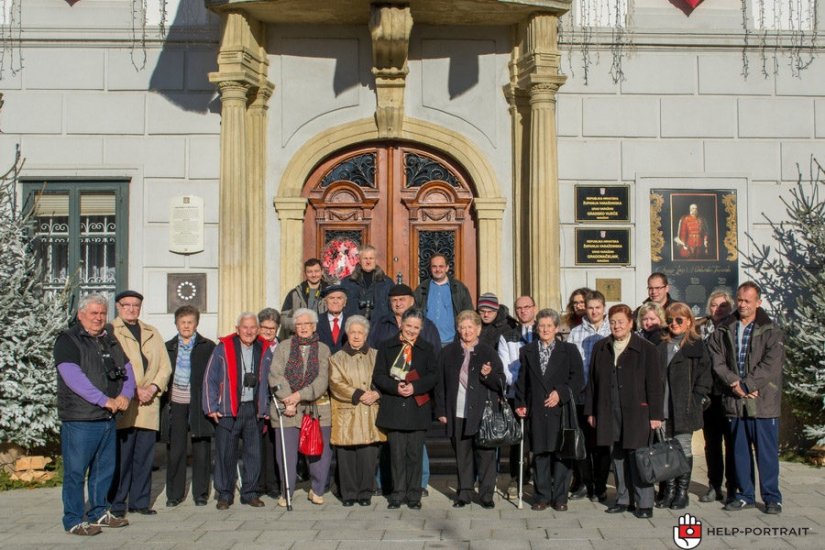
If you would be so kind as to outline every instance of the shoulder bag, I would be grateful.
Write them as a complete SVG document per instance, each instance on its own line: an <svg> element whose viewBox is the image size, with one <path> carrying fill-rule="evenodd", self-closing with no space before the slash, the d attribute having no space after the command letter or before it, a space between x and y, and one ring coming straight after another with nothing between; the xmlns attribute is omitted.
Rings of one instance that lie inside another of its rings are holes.
<svg viewBox="0 0 825 550"><path fill-rule="evenodd" d="M572 390L568 387L570 395L569 401L562 406L562 413L561 428L559 434L557 449L556 452L561 459L581 460L586 457L586 451L584 435L578 423L577 413L575 409L575 401Z"/></svg>
<svg viewBox="0 0 825 550"><path fill-rule="evenodd" d="M640 480L651 484L672 479L690 472L690 467L680 444L675 438L667 439L663 429L651 430L648 446L635 450L635 458Z"/></svg>

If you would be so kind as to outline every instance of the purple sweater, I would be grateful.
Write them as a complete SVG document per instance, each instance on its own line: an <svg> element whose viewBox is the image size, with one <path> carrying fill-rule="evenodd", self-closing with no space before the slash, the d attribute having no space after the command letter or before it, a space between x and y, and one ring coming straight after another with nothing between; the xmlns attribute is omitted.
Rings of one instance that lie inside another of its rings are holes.
<svg viewBox="0 0 825 550"><path fill-rule="evenodd" d="M68 387L75 393L90 403L103 408L109 399L99 388L95 387L77 364L65 362L59 364L57 367L59 374ZM131 363L125 364L126 375L120 395L124 396L128 399L132 399L135 394L136 384Z"/></svg>

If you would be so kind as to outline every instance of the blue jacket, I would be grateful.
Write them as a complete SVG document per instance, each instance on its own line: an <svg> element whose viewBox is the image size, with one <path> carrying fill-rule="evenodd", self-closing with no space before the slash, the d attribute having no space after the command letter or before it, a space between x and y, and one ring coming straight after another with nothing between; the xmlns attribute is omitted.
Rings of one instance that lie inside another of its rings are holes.
<svg viewBox="0 0 825 550"><path fill-rule="evenodd" d="M205 415L218 412L225 417L237 417L243 386L243 369L241 357L241 346L240 337L236 334L220 338L211 356L204 373L202 407ZM265 349L260 340L256 339L253 345L253 371L258 379L254 398L257 405L258 417L268 416L268 402L269 394L267 383L269 368L273 356L272 348Z"/></svg>

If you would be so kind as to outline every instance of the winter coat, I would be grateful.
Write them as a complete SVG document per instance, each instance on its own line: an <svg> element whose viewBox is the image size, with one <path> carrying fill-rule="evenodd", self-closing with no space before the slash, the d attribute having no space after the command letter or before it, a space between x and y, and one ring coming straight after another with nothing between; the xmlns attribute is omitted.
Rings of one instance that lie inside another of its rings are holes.
<svg viewBox="0 0 825 550"><path fill-rule="evenodd" d="M745 400L734 395L730 388L731 384L738 381L746 387L748 392L759 391L755 401L757 418L778 418L780 413L782 390L782 370L785 362L784 333L770 318L760 306L757 311L749 346L745 359L745 376L740 378L736 359L736 326L739 322L739 313L735 313L719 323L708 341L708 346L711 354L713 371L724 383L723 403L726 415L736 417L744 416Z"/></svg>
<svg viewBox="0 0 825 550"><path fill-rule="evenodd" d="M344 349L329 358L329 388L331 405L332 425L330 441L332 445L346 446L363 445L386 441L386 436L375 424L380 406L380 400L368 406L359 402L362 395L371 389L373 372L377 353L376 349L370 349L365 353L356 352L353 356Z"/></svg>
<svg viewBox="0 0 825 550"><path fill-rule="evenodd" d="M669 402L663 405L668 408L668 432L672 434L690 433L703 427L703 413L712 384L710 358L701 339L690 343L682 345L668 365L668 341L663 341L657 347L663 383L666 379L669 387Z"/></svg>
<svg viewBox="0 0 825 550"><path fill-rule="evenodd" d="M299 390L301 401L297 408L297 414L291 417L283 416L283 427L300 427L303 415L312 413L314 403L320 419L321 427L327 427L331 425L331 415L330 402L328 394L328 384L330 351L326 345L319 341L318 350L319 372L315 379L306 386ZM269 371L268 382L270 388L279 387L275 394L277 398L282 400L293 393L285 376L285 371L294 339L294 337L281 342L275 349ZM279 427L278 413L274 403L270 403L270 421L273 427Z"/></svg>
<svg viewBox="0 0 825 550"><path fill-rule="evenodd" d="M506 305L500 305L496 316L491 323L483 325L480 337L480 341L497 350L500 337L507 332L511 331L519 326L517 321L509 315L509 311Z"/></svg>
<svg viewBox="0 0 825 550"><path fill-rule="evenodd" d="M201 403L204 414L218 412L224 417L237 417L242 396L244 372L240 337L235 333L221 338L213 351L204 373L203 394ZM253 400L256 404L257 417L265 417L268 413L267 402L269 398L265 375L272 360L272 347L266 347L261 340L257 339L252 343L253 371L256 375L257 379Z"/></svg>
<svg viewBox="0 0 825 550"><path fill-rule="evenodd" d="M502 364L495 350L487 344L479 342L471 353L468 369L468 380L465 397L464 424L463 434L455 433L456 417L456 401L460 384L459 377L464 358L464 349L458 340L446 346L441 352L438 362L439 379L435 389L435 417L447 417L446 429L448 437L459 438L463 435L470 436L478 432L487 399L496 399L496 395L502 395L505 387L505 377ZM492 372L486 376L481 375L480 370L488 361L492 367Z"/></svg>
<svg viewBox="0 0 825 550"><path fill-rule="evenodd" d="M561 426L562 408L575 396L579 394L584 383L582 358L575 345L559 341L555 342L545 373L541 373L539 353L539 341L536 340L521 348L520 357L521 367L516 385L515 402L516 408L527 407L529 422L529 432L531 439L531 450L535 453L556 452ZM544 402L554 390L558 393L560 403L553 407L545 407Z"/></svg>
<svg viewBox="0 0 825 550"><path fill-rule="evenodd" d="M402 345L400 338L388 340L379 345L373 377L373 384L382 395L380 408L376 421L377 426L389 430L398 430L411 431L428 429L432 422L433 398L419 406L414 397L429 394L434 388L438 379L436 359L431 346L419 337L413 345L411 371L416 371L419 378L412 382L413 395L406 397L399 396L397 388L400 382L390 376L390 370L394 361L401 351Z"/></svg>
<svg viewBox="0 0 825 550"><path fill-rule="evenodd" d="M362 273L360 265L358 265L350 276L340 281L347 294L347 300L345 312L348 315L364 315L371 319L379 319L390 312L389 305L389 292L394 284L392 278L387 276L380 267L376 266L374 271L371 285L367 286ZM368 311L360 305L364 302L370 302L373 308Z"/></svg>
<svg viewBox="0 0 825 550"><path fill-rule="evenodd" d="M452 278L448 278L453 309L453 316L456 316L462 311L475 309L468 289L461 281ZM426 277L418 286L414 292L416 306L424 311L426 316L428 306L427 302L431 279Z"/></svg>
<svg viewBox="0 0 825 550"><path fill-rule="evenodd" d="M190 385L189 427L191 437L195 438L210 437L214 436L214 423L204 415L201 407L204 375L207 365L215 347L214 342L197 333L193 336L194 342L190 357L191 368ZM170 390L162 395L160 440L169 444L171 426L169 422L171 402L171 387L173 383L179 344L177 335L165 343L172 370L170 377Z"/></svg>
<svg viewBox="0 0 825 550"><path fill-rule="evenodd" d="M309 308L307 295L310 290L307 281L303 281L288 293L283 303L280 314L281 316L281 329L279 333L279 340L284 340L292 335L293 331L293 322L292 315L297 309L304 308ZM326 305L324 300L319 296L316 302L316 307L313 309L320 315L326 311ZM329 285L326 281L322 280L318 289L319 293Z"/></svg>
<svg viewBox="0 0 825 550"><path fill-rule="evenodd" d="M398 324L395 316L391 311L390 313L371 323L368 341L370 346L376 349L384 342L391 339L397 339L400 333ZM437 357L442 347L440 336L437 328L431 320L425 318L422 325L422 329L419 338L430 344Z"/></svg>
<svg viewBox="0 0 825 550"><path fill-rule="evenodd" d="M596 429L597 445L608 446L613 444L616 436L621 436L624 449L636 449L647 445L650 432L650 420L663 420L663 383L656 348L636 334L632 334L630 342L619 357L618 364L614 367L613 337L606 338L596 343L593 350L590 376L586 396L584 414L596 416ZM621 415L621 434L613 434L613 405L611 388L614 380L613 369L617 376Z"/></svg>
<svg viewBox="0 0 825 550"><path fill-rule="evenodd" d="M121 429L133 427L158 431L160 419L160 397L166 390L172 371L167 350L160 334L154 327L139 320L141 341L137 341L119 316L112 323L113 333L131 363L135 377L136 387L142 387L151 384L157 385L158 391L149 403L141 404L135 395L131 400L128 409L117 417L117 428ZM142 356L146 357L148 366L145 371Z"/></svg>

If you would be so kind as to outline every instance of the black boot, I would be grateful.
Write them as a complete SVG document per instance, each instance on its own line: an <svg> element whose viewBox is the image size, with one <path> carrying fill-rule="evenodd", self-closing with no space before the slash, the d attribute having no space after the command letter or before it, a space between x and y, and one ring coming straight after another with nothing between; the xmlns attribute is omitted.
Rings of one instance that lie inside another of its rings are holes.
<svg viewBox="0 0 825 550"><path fill-rule="evenodd" d="M686 508L689 502L689 498L688 493L691 477L693 462L693 458L689 457L687 460L690 470L685 474L676 478L676 492L674 497L670 506L671 509L682 509Z"/></svg>
<svg viewBox="0 0 825 550"><path fill-rule="evenodd" d="M676 488L676 479L671 479L660 483L659 487L659 491L656 497L655 504L656 508L667 508L671 507L671 504L674 499Z"/></svg>

